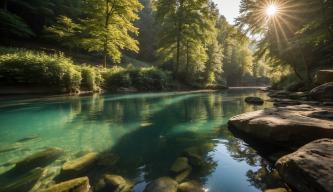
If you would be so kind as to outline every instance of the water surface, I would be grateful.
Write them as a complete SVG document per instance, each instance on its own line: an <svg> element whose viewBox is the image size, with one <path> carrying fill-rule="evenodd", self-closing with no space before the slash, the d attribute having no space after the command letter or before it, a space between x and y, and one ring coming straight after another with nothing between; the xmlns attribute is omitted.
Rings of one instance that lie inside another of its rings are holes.
<svg viewBox="0 0 333 192"><path fill-rule="evenodd" d="M34 99L6 99L0 101L0 145L2 149L12 146L19 146L12 150L0 152L0 172L4 172L14 166L9 162L14 162L43 149L47 147L59 147L65 150L66 154L63 161L73 159L86 152L93 151L103 154L110 153L117 155L119 159L116 165L103 169L95 169L86 174L92 175L91 181L96 179L105 173L119 174L136 182L134 192L142 192L146 183L159 177L169 175L170 167L177 157L181 156L189 149L197 148L202 151L205 162L200 168L193 168L192 173L188 179L199 181L208 192L249 192L262 191L267 188L276 187L277 183L271 179L269 164L253 149L239 139L235 138L226 126L229 118L240 113L257 110L272 105L256 106L249 105L244 102L245 96L258 96L265 97L264 93L251 89L236 89L221 92L201 93L154 93L136 94L98 95L82 97L58 97ZM35 138L30 140L25 138Z"/></svg>

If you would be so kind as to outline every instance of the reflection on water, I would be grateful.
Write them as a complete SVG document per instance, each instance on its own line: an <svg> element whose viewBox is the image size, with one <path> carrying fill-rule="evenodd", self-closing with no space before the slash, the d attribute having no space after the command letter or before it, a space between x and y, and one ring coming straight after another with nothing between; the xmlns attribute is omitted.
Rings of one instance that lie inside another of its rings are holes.
<svg viewBox="0 0 333 192"><path fill-rule="evenodd" d="M8 170L14 162L46 147L59 147L65 149L66 153L65 160L73 159L79 154L89 151L97 151L100 155L115 154L120 158L115 165L91 169L88 175L94 184L102 174L113 172L136 182L135 191L142 191L147 182L162 176L169 175L169 169L176 158L181 156L188 151L195 150L199 151L203 159L202 164L194 169L188 179L193 179L199 181L211 192L229 191L259 191L279 185L274 179L274 175L267 162L258 155L256 151L232 135L228 130L226 126L228 119L232 116L244 112L256 110L265 107L248 105L244 101L245 96L266 96L262 93L252 90L230 90L225 92L211 93L157 93L153 94L97 95L86 97L75 97L2 101L0 103L0 173ZM272 105L266 103L266 107Z"/></svg>

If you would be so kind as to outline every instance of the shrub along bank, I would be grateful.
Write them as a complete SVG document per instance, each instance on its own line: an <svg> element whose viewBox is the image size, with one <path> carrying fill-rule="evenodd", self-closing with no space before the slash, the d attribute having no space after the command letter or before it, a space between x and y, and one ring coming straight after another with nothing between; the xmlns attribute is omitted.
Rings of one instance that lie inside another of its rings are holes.
<svg viewBox="0 0 333 192"><path fill-rule="evenodd" d="M83 65L75 65L73 61L62 54L47 54L43 52L33 51L24 49L6 48L0 48L0 85L10 85L14 86L18 85L39 86L51 88L50 90L58 92L77 92L81 90L97 92L103 89L115 91L121 88L134 88L140 91L160 91L166 89L171 76L164 71L163 71L154 67L140 67L142 68L130 67L125 68L119 67L115 67L107 69Z"/></svg>

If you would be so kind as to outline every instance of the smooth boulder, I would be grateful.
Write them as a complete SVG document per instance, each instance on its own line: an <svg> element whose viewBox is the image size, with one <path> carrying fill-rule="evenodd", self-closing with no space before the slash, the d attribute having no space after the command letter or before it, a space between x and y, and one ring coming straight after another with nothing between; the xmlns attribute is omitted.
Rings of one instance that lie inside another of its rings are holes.
<svg viewBox="0 0 333 192"><path fill-rule="evenodd" d="M121 176L117 175L105 174L103 180L104 178L104 187L107 191L120 192L127 192L131 191L132 187L133 187L133 183L130 182L125 179Z"/></svg>
<svg viewBox="0 0 333 192"><path fill-rule="evenodd" d="M316 100L323 101L332 101L333 99L333 82L329 82L329 83L324 84L317 87L311 90L309 94L311 98Z"/></svg>
<svg viewBox="0 0 333 192"><path fill-rule="evenodd" d="M186 179L190 175L192 171L192 167L188 167L188 168L181 172L173 178L178 182L181 182Z"/></svg>
<svg viewBox="0 0 333 192"><path fill-rule="evenodd" d="M173 173L178 173L183 171L189 168L188 158L184 157L180 157L178 158L177 158L175 162L172 165L170 169Z"/></svg>
<svg viewBox="0 0 333 192"><path fill-rule="evenodd" d="M333 139L320 139L312 142L302 147L295 152L291 154L285 156L279 159L276 164L276 167L280 175L287 183L295 188L299 191L306 192L331 192L333 188Z"/></svg>
<svg viewBox="0 0 333 192"><path fill-rule="evenodd" d="M201 184L196 181L189 181L187 182L181 183L178 188L179 191L182 192L205 192Z"/></svg>
<svg viewBox="0 0 333 192"><path fill-rule="evenodd" d="M48 148L48 149L41 151L29 156L22 160L16 163L15 167L10 171L17 172L24 172L28 171L37 167L44 167L50 164L57 159L62 155L63 155L63 150L58 148Z"/></svg>
<svg viewBox="0 0 333 192"><path fill-rule="evenodd" d="M262 105L264 102L264 100L258 97L246 97L245 100L246 103L257 105Z"/></svg>
<svg viewBox="0 0 333 192"><path fill-rule="evenodd" d="M290 192L285 188L277 188L273 189L268 189L263 192Z"/></svg>
<svg viewBox="0 0 333 192"><path fill-rule="evenodd" d="M154 180L148 184L144 191L145 192L177 192L178 183L174 180L168 177L162 177L155 180Z"/></svg>
<svg viewBox="0 0 333 192"><path fill-rule="evenodd" d="M82 178L78 178L63 182L60 183L52 186L46 189L40 191L43 192L89 192L90 190L90 186L88 177L80 177Z"/></svg>
<svg viewBox="0 0 333 192"><path fill-rule="evenodd" d="M62 174L71 174L80 173L84 171L90 167L95 161L97 158L97 153L91 152L71 161L66 162L63 166L62 169Z"/></svg>
<svg viewBox="0 0 333 192"><path fill-rule="evenodd" d="M325 111L333 112L333 107L317 107L306 105L296 105L298 106L278 107L267 109L246 113L232 117L228 122L230 130L244 139L250 139L279 146L292 147L299 147L311 141L323 138L333 138L333 122L326 119L316 118L312 114Z"/></svg>
<svg viewBox="0 0 333 192"><path fill-rule="evenodd" d="M315 82L315 83L319 85L324 84L329 82L333 82L333 70L320 70L316 73Z"/></svg>

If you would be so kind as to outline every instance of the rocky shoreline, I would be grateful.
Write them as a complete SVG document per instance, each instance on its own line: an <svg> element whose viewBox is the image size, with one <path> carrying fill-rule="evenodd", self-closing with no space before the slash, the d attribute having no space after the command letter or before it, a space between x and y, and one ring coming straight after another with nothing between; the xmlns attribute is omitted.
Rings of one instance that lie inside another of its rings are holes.
<svg viewBox="0 0 333 192"><path fill-rule="evenodd" d="M268 95L271 97L270 102L273 102L275 107L267 109L241 114L233 117L228 121L229 128L234 134L247 142L254 147L268 147L270 152L267 158L275 163L275 167L281 177L290 187L296 191L305 192L330 192L333 188L333 87L333 82L328 82L313 89L309 92L294 92L270 90ZM246 98L247 103L256 105L261 104L260 98ZM274 151L288 151L289 154L276 152ZM288 191L288 189L276 189L276 191Z"/></svg>

